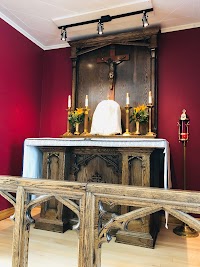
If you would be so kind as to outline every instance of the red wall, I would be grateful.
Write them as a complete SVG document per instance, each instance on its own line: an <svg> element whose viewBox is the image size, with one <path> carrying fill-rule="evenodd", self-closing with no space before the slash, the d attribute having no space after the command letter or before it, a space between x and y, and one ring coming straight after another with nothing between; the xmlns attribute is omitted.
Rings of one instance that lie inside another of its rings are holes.
<svg viewBox="0 0 200 267"><path fill-rule="evenodd" d="M200 170L199 151L200 143L199 134L200 128L199 124L200 88L200 52L199 48L200 40L200 28L169 33L161 34L159 45L159 58L158 73L159 81L158 83L159 97L158 101L159 105L159 119L158 123L159 133L159 137L165 138L170 142L172 161L172 175L174 188L183 188L183 145L178 142L178 130L177 123L180 117L183 108L185 108L190 118L190 138L186 150L187 189L200 190Z"/></svg>
<svg viewBox="0 0 200 267"><path fill-rule="evenodd" d="M21 175L22 165L23 143L25 138L30 137L38 137L39 133L40 112L41 102L42 80L42 76L43 50L41 49L5 22L0 19L1 38L0 47L0 58L1 62L0 67L0 138L0 151L1 155L0 166L0 174L11 175ZM5 208L9 205L2 197L0 200L0 210Z"/></svg>
<svg viewBox="0 0 200 267"><path fill-rule="evenodd" d="M0 147L1 151L0 174L20 175L22 166L23 140L28 137L57 137L66 131L66 116L67 98L71 91L72 67L70 56L70 48L44 51L38 47L2 20L0 20L1 36L2 36L0 44L1 57L0 71L1 75L0 90L0 134L1 142ZM183 148L182 144L178 142L178 133L177 122L181 114L182 109L185 108L190 118L190 139L187 146L187 189L200 190L198 150L200 143L198 137L199 127L198 122L200 89L200 77L199 73L200 67L200 54L199 50L200 36L200 29L192 29L183 31L161 34L159 42L158 63L159 114L158 115L159 137L167 139L170 143L172 160L172 175L174 188L182 188L183 178ZM6 208L5 200L0 199L0 209Z"/></svg>
<svg viewBox="0 0 200 267"><path fill-rule="evenodd" d="M159 112L158 117L159 137L167 139L170 143L172 163L171 161L173 188L183 188L183 148L182 144L178 142L178 131L177 124L183 108L186 109L191 121L190 130L190 139L187 146L187 189L200 190L200 185L198 161L198 148L200 144L198 137L199 126L198 125L198 107L200 92L199 88L200 84L200 77L199 73L200 67L200 54L199 50L200 36L200 29L192 29L183 31L161 34L159 42L158 61L158 66ZM70 49L59 49L45 52L44 63L43 90L40 136L47 136L56 137L65 132L66 122L66 114L65 109L67 105L67 97L71 90L71 70Z"/></svg>
<svg viewBox="0 0 200 267"><path fill-rule="evenodd" d="M66 126L67 114L66 112L68 95L71 94L72 72L72 66L70 56L70 48L65 48L63 49L45 51L44 59L43 85L42 103L41 116L40 137L58 137L62 134L66 132Z"/></svg>

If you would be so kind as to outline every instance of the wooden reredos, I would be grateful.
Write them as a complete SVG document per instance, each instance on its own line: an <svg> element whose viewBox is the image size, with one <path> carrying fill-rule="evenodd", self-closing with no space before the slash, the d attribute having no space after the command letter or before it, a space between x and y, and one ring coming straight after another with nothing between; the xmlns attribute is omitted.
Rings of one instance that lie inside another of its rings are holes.
<svg viewBox="0 0 200 267"><path fill-rule="evenodd" d="M89 101L90 115L91 117L96 107L99 102L108 98L108 94L118 102L121 107L122 113L122 127L124 126L125 115L126 93L130 93L130 105L133 107L139 104L147 104L148 100L148 92L152 90L154 109L153 107L152 129L156 134L157 130L157 46L157 39L159 31L158 27L139 29L134 31L92 38L69 42L71 47L71 56L73 64L72 99L72 108L84 107L85 95L89 95Z"/></svg>

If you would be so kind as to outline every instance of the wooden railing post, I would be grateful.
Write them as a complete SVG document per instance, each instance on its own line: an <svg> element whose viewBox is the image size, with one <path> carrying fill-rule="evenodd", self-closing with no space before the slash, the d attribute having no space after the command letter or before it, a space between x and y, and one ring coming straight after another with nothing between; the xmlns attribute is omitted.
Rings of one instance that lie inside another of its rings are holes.
<svg viewBox="0 0 200 267"><path fill-rule="evenodd" d="M28 265L28 252L29 232L29 224L28 226L26 225L25 208L25 203L26 197L25 199L26 194L23 187L19 186L17 190L16 202L15 213L15 220L13 232L13 236L12 255L12 267L27 267Z"/></svg>
<svg viewBox="0 0 200 267"><path fill-rule="evenodd" d="M85 223L85 217L87 216L85 212L86 199L86 195L84 194L80 200L80 202L79 209L80 207L79 216L80 226L79 235L79 239L78 256L78 267L84 267L86 266L84 262L85 248L84 246L85 242L85 228L87 227Z"/></svg>
<svg viewBox="0 0 200 267"><path fill-rule="evenodd" d="M101 266L95 264L96 259L94 249L95 251L95 229L98 229L98 226L95 225L95 222L97 218L93 217L95 216L95 199L94 195L90 192L87 192L86 190L86 200L85 211L84 222L85 226L84 241L82 255L83 259L84 267L92 267Z"/></svg>

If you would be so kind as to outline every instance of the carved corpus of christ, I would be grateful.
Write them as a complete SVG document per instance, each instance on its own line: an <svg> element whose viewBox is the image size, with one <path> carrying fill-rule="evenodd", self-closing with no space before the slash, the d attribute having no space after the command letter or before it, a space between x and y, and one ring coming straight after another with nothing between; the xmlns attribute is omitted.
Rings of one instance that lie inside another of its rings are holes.
<svg viewBox="0 0 200 267"><path fill-rule="evenodd" d="M115 100L115 89L116 71L116 66L120 64L120 63L124 61L128 61L129 60L129 56L128 54L122 55L115 55L115 47L116 46L112 45L110 47L110 55L107 57L98 58L97 61L97 63L106 63L109 67L108 77L109 85L108 98L111 100Z"/></svg>

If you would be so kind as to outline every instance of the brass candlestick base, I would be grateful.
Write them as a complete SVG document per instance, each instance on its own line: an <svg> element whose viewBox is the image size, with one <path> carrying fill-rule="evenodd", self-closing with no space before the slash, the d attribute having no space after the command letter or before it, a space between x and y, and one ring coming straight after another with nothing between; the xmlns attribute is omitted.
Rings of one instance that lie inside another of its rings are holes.
<svg viewBox="0 0 200 267"><path fill-rule="evenodd" d="M130 136L131 134L129 130L127 128L126 130L123 134L123 136Z"/></svg>
<svg viewBox="0 0 200 267"><path fill-rule="evenodd" d="M131 134L129 128L130 113L131 106L130 108L129 104L128 103L125 107L126 113L126 130L123 134L123 136L130 136Z"/></svg>
<svg viewBox="0 0 200 267"><path fill-rule="evenodd" d="M145 135L148 136L156 137L155 136L157 135L153 132L149 132Z"/></svg>
<svg viewBox="0 0 200 267"><path fill-rule="evenodd" d="M69 131L68 131L61 136L64 137L73 136L73 134Z"/></svg>
<svg viewBox="0 0 200 267"><path fill-rule="evenodd" d="M85 131L82 133L81 132L81 136L90 136L91 134L89 132Z"/></svg>
<svg viewBox="0 0 200 267"><path fill-rule="evenodd" d="M191 228L186 224L184 222L184 224L173 229L173 232L177 235L185 237L198 237L199 235L199 233L195 230Z"/></svg>

